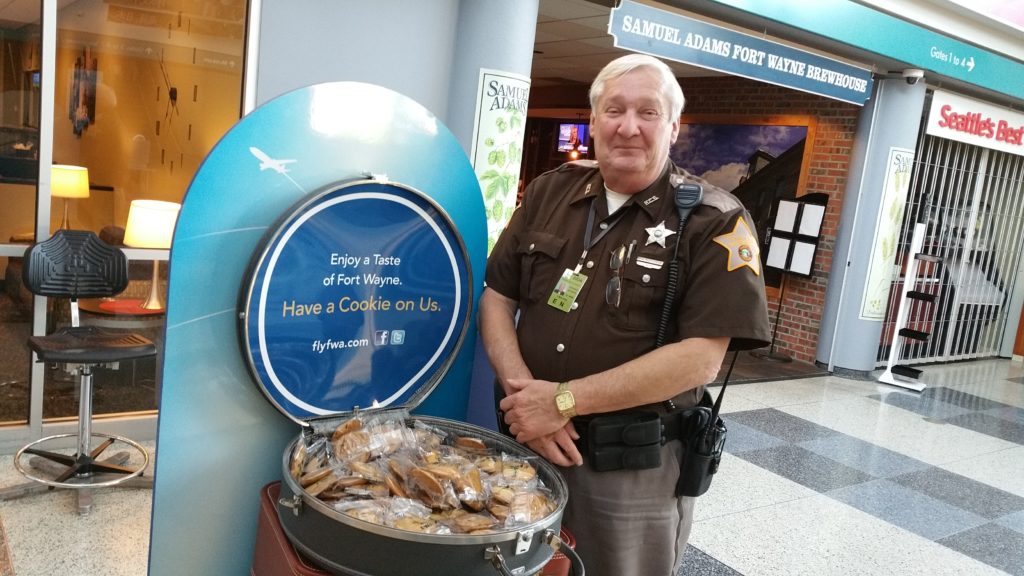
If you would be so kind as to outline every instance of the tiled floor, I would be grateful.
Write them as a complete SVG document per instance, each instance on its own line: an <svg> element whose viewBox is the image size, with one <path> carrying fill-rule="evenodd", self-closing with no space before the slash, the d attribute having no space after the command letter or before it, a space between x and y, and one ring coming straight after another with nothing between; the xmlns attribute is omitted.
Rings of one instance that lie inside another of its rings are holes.
<svg viewBox="0 0 1024 576"><path fill-rule="evenodd" d="M67 490L54 491L0 503L0 512L13 566L12 574L0 572L4 576L139 576L147 573L152 491L143 489L107 488L94 490L91 513L79 517L77 493ZM12 466L12 455L0 456L0 486L6 487L26 481ZM150 469L146 472L151 476L155 443L143 443L151 455ZM141 463L141 457L133 456L131 463Z"/></svg>
<svg viewBox="0 0 1024 576"><path fill-rule="evenodd" d="M988 360L927 367L922 378L929 386L920 394L881 384L827 376L729 386L724 403L729 431L722 467L709 492L699 500L684 573L707 575L807 575L1024 574L1024 365L1006 360ZM2 504L0 512L10 544L15 576L134 576L146 573L149 526L150 492L142 490L109 489L97 492L93 514L82 519L76 515L73 495L61 492ZM0 457L0 486L19 480L7 457Z"/></svg>
<svg viewBox="0 0 1024 576"><path fill-rule="evenodd" d="M728 387L724 404L729 434L721 470L708 493L698 501L687 573L720 575L821 574L1024 574L1024 389L1022 364L1004 360L988 360L927 367L921 379L929 385L921 394L870 382L824 377Z"/></svg>

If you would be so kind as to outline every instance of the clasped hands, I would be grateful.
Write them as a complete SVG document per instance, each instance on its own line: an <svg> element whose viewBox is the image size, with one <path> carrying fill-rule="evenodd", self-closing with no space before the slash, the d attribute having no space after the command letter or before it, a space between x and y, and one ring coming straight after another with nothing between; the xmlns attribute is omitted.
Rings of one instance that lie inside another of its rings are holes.
<svg viewBox="0 0 1024 576"><path fill-rule="evenodd" d="M512 392L500 401L500 408L504 415L505 422L518 442L525 444L552 463L561 466L582 465L582 457L574 442L579 436L572 422L561 415L557 410L554 399L557 384L549 381L529 379L510 379L506 381Z"/></svg>

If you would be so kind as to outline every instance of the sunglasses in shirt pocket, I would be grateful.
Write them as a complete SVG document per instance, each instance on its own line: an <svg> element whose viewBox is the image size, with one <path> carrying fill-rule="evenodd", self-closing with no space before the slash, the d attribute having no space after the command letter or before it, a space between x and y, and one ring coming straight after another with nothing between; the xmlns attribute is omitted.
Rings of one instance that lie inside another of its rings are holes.
<svg viewBox="0 0 1024 576"><path fill-rule="evenodd" d="M668 271L668 263L664 262L659 269L644 267L638 264L637 257L660 260L666 256L660 253L655 256L638 254L629 262L624 265L621 271L621 294L618 307L611 306L610 323L614 326L622 329L634 331L656 331L661 312L662 303L666 294Z"/></svg>

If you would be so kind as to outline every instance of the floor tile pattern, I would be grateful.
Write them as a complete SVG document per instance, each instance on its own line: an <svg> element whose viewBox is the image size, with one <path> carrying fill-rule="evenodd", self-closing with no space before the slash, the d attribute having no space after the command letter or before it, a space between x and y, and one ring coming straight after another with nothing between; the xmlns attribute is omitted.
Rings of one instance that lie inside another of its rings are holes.
<svg viewBox="0 0 1024 576"><path fill-rule="evenodd" d="M754 576L1024 575L1024 364L995 358L927 367L921 379L929 386L921 394L877 383L813 374L803 378L729 385L723 405L729 434L720 469L708 493L698 499L693 530L681 575ZM62 493L34 496L0 505L15 576L141 576L147 572L150 496L146 490L108 489L97 492L94 510L87 519L76 516L73 495ZM20 481L9 456L0 456L0 486Z"/></svg>
<svg viewBox="0 0 1024 576"><path fill-rule="evenodd" d="M794 574L1003 574L1024 575L1024 365L1007 360L983 360L927 367L921 378L928 386L920 393L872 382L823 377L729 387L723 406L736 408L723 416L730 431L721 470L710 491L698 501L690 544L716 563L711 570L688 560L681 574L720 574L723 566L745 575Z"/></svg>

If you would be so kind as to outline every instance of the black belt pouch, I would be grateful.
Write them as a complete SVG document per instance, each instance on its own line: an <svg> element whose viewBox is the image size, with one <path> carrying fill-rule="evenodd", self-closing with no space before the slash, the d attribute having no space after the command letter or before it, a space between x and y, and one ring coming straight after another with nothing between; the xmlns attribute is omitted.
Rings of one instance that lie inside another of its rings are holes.
<svg viewBox="0 0 1024 576"><path fill-rule="evenodd" d="M680 411L678 415L683 448L680 460L680 474L676 488L676 495L696 497L705 493L710 486L711 481L719 466L727 430L723 421L718 416L712 423L712 404L710 395L706 390L700 404L696 407Z"/></svg>
<svg viewBox="0 0 1024 576"><path fill-rule="evenodd" d="M590 466L596 471L601 472L623 469L646 469L657 468L661 466L662 425L660 416L655 412L634 412L596 417L589 421L586 430L582 435L585 440L586 452Z"/></svg>

